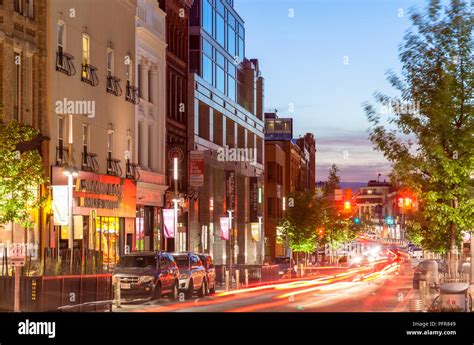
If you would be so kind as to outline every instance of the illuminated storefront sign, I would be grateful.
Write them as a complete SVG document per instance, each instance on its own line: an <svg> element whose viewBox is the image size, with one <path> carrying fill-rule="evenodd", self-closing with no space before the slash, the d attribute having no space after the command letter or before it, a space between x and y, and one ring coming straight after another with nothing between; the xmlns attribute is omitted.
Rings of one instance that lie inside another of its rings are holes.
<svg viewBox="0 0 474 345"><path fill-rule="evenodd" d="M78 176L74 181L74 186L73 195L75 202L73 214L80 215L89 216L91 210L97 210L97 216L107 216L135 218L136 214L136 202L137 188L134 181L115 176L98 174L94 173L81 171ZM63 218L60 208L67 204L67 179L62 172L62 169L58 167L53 168L52 180L54 187L59 187L62 192L62 188L66 188L66 199L61 203L65 205L58 205L58 213L54 209L55 223L58 216L58 221ZM53 208L54 206L54 190L53 188ZM54 224L57 225L67 225L67 221L63 224Z"/></svg>

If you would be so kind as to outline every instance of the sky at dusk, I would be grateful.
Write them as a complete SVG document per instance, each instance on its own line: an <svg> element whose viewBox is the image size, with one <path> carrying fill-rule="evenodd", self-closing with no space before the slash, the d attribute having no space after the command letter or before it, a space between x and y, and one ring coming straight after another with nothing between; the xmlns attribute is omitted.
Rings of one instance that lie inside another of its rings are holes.
<svg viewBox="0 0 474 345"><path fill-rule="evenodd" d="M410 10L423 8L427 2L420 0L235 0L235 8L245 22L246 32L246 58L259 58L261 71L265 79L265 111L277 109L280 117L294 117L294 138L310 131L315 134L317 142L317 180L325 180L330 164L335 163L340 167L342 180L347 182L364 181L377 178L378 173L382 173L382 179L386 179L391 167L380 152L375 152L367 138L369 125L361 103L368 101L374 103L373 92L381 91L391 95L397 95L386 80L386 73L389 69L399 73L401 66L398 57L398 49L407 30L411 26L409 18Z"/></svg>

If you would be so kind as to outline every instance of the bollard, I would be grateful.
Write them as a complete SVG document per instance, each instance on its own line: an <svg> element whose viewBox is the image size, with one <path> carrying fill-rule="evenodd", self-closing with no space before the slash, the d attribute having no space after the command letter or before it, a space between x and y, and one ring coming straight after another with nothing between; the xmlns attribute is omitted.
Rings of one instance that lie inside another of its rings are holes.
<svg viewBox="0 0 474 345"><path fill-rule="evenodd" d="M248 269L246 269L244 270L245 278L245 286L248 286Z"/></svg>
<svg viewBox="0 0 474 345"><path fill-rule="evenodd" d="M239 273L240 273L238 269L236 271L236 289L239 289L240 281L240 277Z"/></svg>
<svg viewBox="0 0 474 345"><path fill-rule="evenodd" d="M426 305L427 299L427 284L426 280L421 280L419 283L420 293L420 297L424 305Z"/></svg>
<svg viewBox="0 0 474 345"><path fill-rule="evenodd" d="M227 269L225 272L225 290L228 291L229 289L229 272Z"/></svg>
<svg viewBox="0 0 474 345"><path fill-rule="evenodd" d="M304 275L304 265L302 264L300 264L300 276L303 277Z"/></svg>
<svg viewBox="0 0 474 345"><path fill-rule="evenodd" d="M114 286L115 284L115 303L117 308L122 308L121 305L121 296L120 283L120 279L119 277L115 277Z"/></svg>

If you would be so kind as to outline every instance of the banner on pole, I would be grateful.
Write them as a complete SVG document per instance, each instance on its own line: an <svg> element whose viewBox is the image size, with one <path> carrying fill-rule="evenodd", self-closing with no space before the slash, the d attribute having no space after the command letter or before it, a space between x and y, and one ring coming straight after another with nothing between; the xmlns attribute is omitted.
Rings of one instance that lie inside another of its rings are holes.
<svg viewBox="0 0 474 345"><path fill-rule="evenodd" d="M165 238L172 238L176 237L174 232L175 226L174 222L175 220L174 209L163 209L163 230Z"/></svg>
<svg viewBox="0 0 474 345"><path fill-rule="evenodd" d="M220 239L223 240L229 240L229 218L227 217L221 217L220 220Z"/></svg>

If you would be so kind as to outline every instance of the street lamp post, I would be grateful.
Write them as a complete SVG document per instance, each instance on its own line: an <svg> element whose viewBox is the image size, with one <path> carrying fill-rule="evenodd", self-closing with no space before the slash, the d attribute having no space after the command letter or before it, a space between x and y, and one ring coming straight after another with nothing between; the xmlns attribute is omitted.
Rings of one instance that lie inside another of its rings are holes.
<svg viewBox="0 0 474 345"><path fill-rule="evenodd" d="M73 162L73 119L72 114L69 114L68 143L68 158L67 165L62 172L68 177L68 212L69 210L68 219L68 228L69 232L68 241L68 247L71 251L70 262L70 269L71 275L73 272L74 242L74 235L73 212L73 178L78 176L78 169L74 167Z"/></svg>

